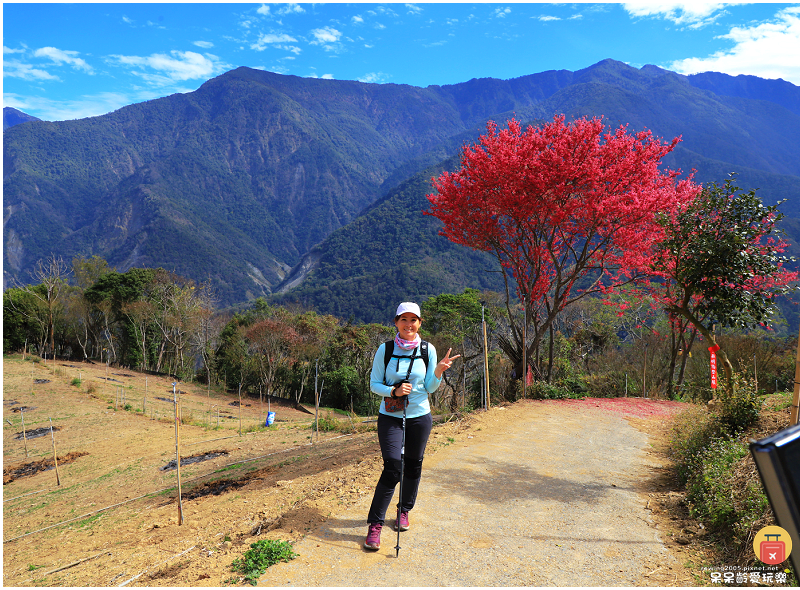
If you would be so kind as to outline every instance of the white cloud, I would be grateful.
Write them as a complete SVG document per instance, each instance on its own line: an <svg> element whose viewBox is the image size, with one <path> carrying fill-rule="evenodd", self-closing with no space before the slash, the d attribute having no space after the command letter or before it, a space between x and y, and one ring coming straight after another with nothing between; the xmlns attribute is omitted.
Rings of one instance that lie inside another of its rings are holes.
<svg viewBox="0 0 800 590"><path fill-rule="evenodd" d="M493 13L495 17L499 18L503 18L507 15L511 13L511 11L510 7L502 8L501 6L500 8L496 8Z"/></svg>
<svg viewBox="0 0 800 590"><path fill-rule="evenodd" d="M67 50L61 50L54 47L44 47L34 51L33 55L36 57L44 57L59 65L64 64L70 65L75 69L83 70L88 73L92 73L93 69L85 60L78 58L79 52Z"/></svg>
<svg viewBox="0 0 800 590"><path fill-rule="evenodd" d="M363 17L362 17L359 15L354 15L351 20L355 24L362 24L364 21Z"/></svg>
<svg viewBox="0 0 800 590"><path fill-rule="evenodd" d="M375 29L381 30L386 29L386 26L380 23L376 23L374 26Z"/></svg>
<svg viewBox="0 0 800 590"><path fill-rule="evenodd" d="M389 76L381 72L373 72L357 78L358 81L365 83L379 83L386 80Z"/></svg>
<svg viewBox="0 0 800 590"><path fill-rule="evenodd" d="M265 4L262 4L257 10L256 12L261 15L265 15L265 16L270 14L270 6Z"/></svg>
<svg viewBox="0 0 800 590"><path fill-rule="evenodd" d="M17 60L8 60L4 59L3 66L3 77L19 78L24 80L33 81L49 80L56 81L61 79L57 76L53 75L46 71L35 67L29 64L21 62Z"/></svg>
<svg viewBox="0 0 800 590"><path fill-rule="evenodd" d="M331 74L323 74L325 75L321 76L322 79L326 79L333 80L334 78L335 77Z"/></svg>
<svg viewBox="0 0 800 590"><path fill-rule="evenodd" d="M38 96L24 96L16 94L4 94L3 101L6 106L11 106L38 118L49 121L69 120L78 119L102 115L134 103L161 97L163 94L148 90L130 95L119 93L107 92L94 95L84 95L72 100L54 100Z"/></svg>
<svg viewBox="0 0 800 590"><path fill-rule="evenodd" d="M538 19L539 20L543 22L556 21L560 21L561 19L560 17L554 16L539 16Z"/></svg>
<svg viewBox="0 0 800 590"><path fill-rule="evenodd" d="M27 52L25 48L17 49L12 49L4 45L3 48L3 55L8 54L23 53Z"/></svg>
<svg viewBox="0 0 800 590"><path fill-rule="evenodd" d="M315 39L311 44L328 44L337 42L343 33L331 27L324 27L322 28L312 30L311 33Z"/></svg>
<svg viewBox="0 0 800 590"><path fill-rule="evenodd" d="M194 45L202 48L207 49L214 47L214 45L212 42L204 41L196 41L192 43L194 44Z"/></svg>
<svg viewBox="0 0 800 590"><path fill-rule="evenodd" d="M684 25L693 28L699 28L713 22L719 14L719 11L727 5L736 3L710 2L703 0L667 1L630 2L623 3L624 9L634 17L657 17L669 20L678 25Z"/></svg>
<svg viewBox="0 0 800 590"><path fill-rule="evenodd" d="M422 8L414 4L405 4L406 7L408 11L408 14L419 14L422 12Z"/></svg>
<svg viewBox="0 0 800 590"><path fill-rule="evenodd" d="M299 4L293 3L281 6L283 7L277 10L278 15L298 14L306 12Z"/></svg>
<svg viewBox="0 0 800 590"><path fill-rule="evenodd" d="M111 55L107 60L118 65L129 66L143 70L142 72L131 72L154 85L168 85L178 81L208 78L223 71L229 67L212 54L200 54L189 51L184 52L173 50L170 55L162 54L153 54L145 57L137 56Z"/></svg>
<svg viewBox="0 0 800 590"><path fill-rule="evenodd" d="M128 17L124 15L122 17L123 22L124 22L127 24L131 25L135 22L133 20Z"/></svg>
<svg viewBox="0 0 800 590"><path fill-rule="evenodd" d="M795 6L779 11L774 20L749 27L733 27L728 34L720 36L733 42L733 47L704 58L693 57L673 62L668 68L680 73L687 74L709 71L723 72L732 75L745 74L774 79L781 78L800 86L800 7Z"/></svg>
<svg viewBox="0 0 800 590"><path fill-rule="evenodd" d="M297 42L297 39L288 34L282 33L276 34L271 33L267 34L261 34L256 42L251 44L251 49L262 51L266 49L268 45L276 44Z"/></svg>

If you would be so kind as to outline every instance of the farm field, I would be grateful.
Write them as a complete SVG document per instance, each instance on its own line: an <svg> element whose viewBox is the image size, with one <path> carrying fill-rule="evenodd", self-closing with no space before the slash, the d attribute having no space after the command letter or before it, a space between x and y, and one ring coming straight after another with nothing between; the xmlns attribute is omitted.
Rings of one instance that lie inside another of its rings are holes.
<svg viewBox="0 0 800 590"><path fill-rule="evenodd" d="M21 354L3 358L3 539L3 585L8 586L204 585L219 585L230 576L229 564L245 550L255 535L294 540L335 506L372 491L379 457L375 432L350 434L320 432L312 443L313 414L297 410L286 400L242 399L241 416L237 397L207 390L203 385L178 383L181 415L180 440L183 523L178 522L175 409L171 379L96 364L23 360ZM181 554L191 549L203 556L201 567L187 579ZM367 456L367 463L349 479L337 471L341 466L362 463ZM277 415L272 426L264 426L269 408ZM57 470L52 463L54 443L58 459ZM23 438L23 417L27 443Z"/></svg>

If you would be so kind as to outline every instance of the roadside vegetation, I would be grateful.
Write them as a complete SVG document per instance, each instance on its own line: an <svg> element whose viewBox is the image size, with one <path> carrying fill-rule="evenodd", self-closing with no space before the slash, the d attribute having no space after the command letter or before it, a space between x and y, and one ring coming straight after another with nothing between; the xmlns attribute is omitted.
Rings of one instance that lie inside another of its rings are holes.
<svg viewBox="0 0 800 590"><path fill-rule="evenodd" d="M788 426L792 391L759 396L754 379L736 375L736 393L720 396L715 403L694 405L677 416L672 431L670 450L679 484L685 492L685 507L704 532L703 546L712 565L723 565L757 569L763 566L753 552L753 539L763 527L777 524L760 480L759 474L749 451L749 441L761 439ZM784 565L788 585L797 585L797 576L788 561Z"/></svg>

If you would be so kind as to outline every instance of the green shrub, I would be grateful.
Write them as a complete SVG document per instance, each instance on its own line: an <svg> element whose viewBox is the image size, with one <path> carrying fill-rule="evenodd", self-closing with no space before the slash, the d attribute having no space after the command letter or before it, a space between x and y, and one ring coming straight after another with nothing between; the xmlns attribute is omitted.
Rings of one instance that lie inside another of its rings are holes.
<svg viewBox="0 0 800 590"><path fill-rule="evenodd" d="M340 431L343 425L339 420L334 417L330 416L319 416L317 420L317 427L318 431L323 432L327 432Z"/></svg>
<svg viewBox="0 0 800 590"><path fill-rule="evenodd" d="M725 431L721 423L713 413L700 406L691 406L676 417L674 422L670 444L670 454L676 465L677 474L681 484L685 484L698 468L704 449L710 445L711 441L722 436Z"/></svg>
<svg viewBox="0 0 800 590"><path fill-rule="evenodd" d="M289 561L297 556L289 542L263 539L250 545L250 549L245 552L243 558L234 560L231 566L232 570L243 575L245 580L252 585L257 585L259 577L265 573L267 568L277 563Z"/></svg>
<svg viewBox="0 0 800 590"><path fill-rule="evenodd" d="M527 397L534 399L578 399L586 396L582 393L576 393L561 385L550 384L544 381L535 381L527 387Z"/></svg>
<svg viewBox="0 0 800 590"><path fill-rule="evenodd" d="M609 371L611 372L585 375L582 377L584 389L590 396L608 398L621 397L625 395L626 388L625 381L626 377L624 371ZM629 391L633 393L633 384L629 384Z"/></svg>
<svg viewBox="0 0 800 590"><path fill-rule="evenodd" d="M694 469L687 480L687 502L692 516L704 522L713 529L722 530L733 529L738 519L737 509L734 504L734 484L731 475L735 464L747 455L748 449L745 444L730 438L718 438L711 441L694 463Z"/></svg>
<svg viewBox="0 0 800 590"><path fill-rule="evenodd" d="M73 378L71 382L71 385L80 387L79 386L81 385L81 379L77 378Z"/></svg>
<svg viewBox="0 0 800 590"><path fill-rule="evenodd" d="M732 434L744 430L756 422L759 416L761 403L753 380L735 373L733 379L734 387L732 393L723 388L719 396L720 411L720 419Z"/></svg>

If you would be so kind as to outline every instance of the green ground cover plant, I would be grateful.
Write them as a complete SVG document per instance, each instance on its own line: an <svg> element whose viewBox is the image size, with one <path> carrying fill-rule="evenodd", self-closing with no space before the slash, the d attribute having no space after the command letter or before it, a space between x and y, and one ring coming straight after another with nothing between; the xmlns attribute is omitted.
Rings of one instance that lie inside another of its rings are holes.
<svg viewBox="0 0 800 590"><path fill-rule="evenodd" d="M234 560L231 566L232 570L243 575L245 581L255 586L260 576L264 574L269 567L280 562L288 562L297 556L289 542L266 539L252 543L241 559Z"/></svg>

